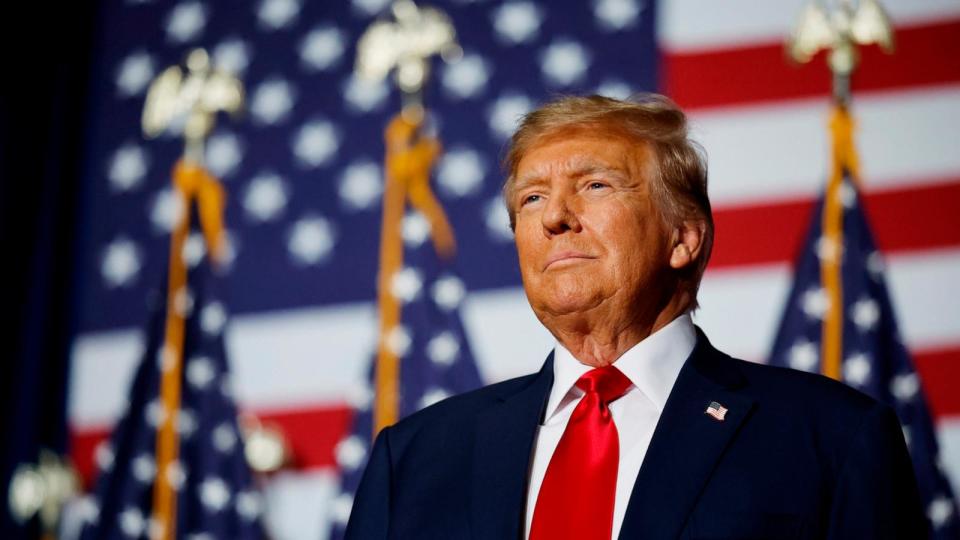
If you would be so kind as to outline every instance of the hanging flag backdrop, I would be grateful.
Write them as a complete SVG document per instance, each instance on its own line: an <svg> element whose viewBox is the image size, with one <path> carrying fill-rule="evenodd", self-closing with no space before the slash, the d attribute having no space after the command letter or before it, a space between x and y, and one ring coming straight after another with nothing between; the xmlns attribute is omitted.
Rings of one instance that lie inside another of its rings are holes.
<svg viewBox="0 0 960 540"><path fill-rule="evenodd" d="M168 186L169 166L183 150L176 139L143 140L138 131L145 87L160 68L182 60L191 47L205 46L218 66L237 72L248 91L245 115L220 121L206 148L207 163L229 192L226 220L230 269L224 293L234 314L225 332L238 405L286 432L292 451L291 469L272 476L266 486L266 525L274 538L324 538L329 525L326 511L336 496L338 443L350 432L352 405L369 390L367 375L377 343L375 305L384 151L382 131L401 101L388 84L367 84L351 76L357 38L386 6L386 0L328 2L269 0L240 4L223 0L102 1L91 91L84 191L82 310L73 349L69 412L75 458L89 485L95 475L92 455L124 411L125 394L145 344L148 290L163 278L169 229L178 208ZM556 93L595 92L621 97L638 90L666 91L690 112L694 133L708 152L718 240L703 287L697 320L718 347L743 358L765 360L791 283L791 268L828 168L824 124L829 108L830 76L820 59L798 68L785 63L782 43L803 2L581 0L437 0L434 4L450 14L465 54L458 64L436 64L424 96L444 151L434 171L435 190L447 212L459 246L455 266L467 292L457 307L485 383L537 370L553 341L531 314L521 288L507 218L499 199L499 157L519 115ZM960 397L951 390L960 375L960 156L955 143L960 107L960 5L943 0L885 0L897 29L898 51L890 57L868 47L853 83L864 179L862 204L874 227L904 343L914 359L940 435L942 462L960 480Z"/></svg>

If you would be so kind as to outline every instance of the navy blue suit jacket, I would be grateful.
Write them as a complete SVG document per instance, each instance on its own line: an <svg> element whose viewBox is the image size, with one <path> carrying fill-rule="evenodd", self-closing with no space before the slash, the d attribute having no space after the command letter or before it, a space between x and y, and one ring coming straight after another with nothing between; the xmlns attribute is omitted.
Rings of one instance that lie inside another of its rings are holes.
<svg viewBox="0 0 960 540"><path fill-rule="evenodd" d="M736 360L713 348L698 329L698 344L682 369L665 406L633 488L620 535L620 539L756 539L789 538L872 539L876 538L919 539L928 535L911 464L897 417L889 407L826 377ZM377 438L355 500L346 535L351 540L398 539L522 539L528 474L535 436L553 380L551 356L538 373L496 384L440 402L382 431ZM712 400L729 409L723 422L704 414Z"/></svg>

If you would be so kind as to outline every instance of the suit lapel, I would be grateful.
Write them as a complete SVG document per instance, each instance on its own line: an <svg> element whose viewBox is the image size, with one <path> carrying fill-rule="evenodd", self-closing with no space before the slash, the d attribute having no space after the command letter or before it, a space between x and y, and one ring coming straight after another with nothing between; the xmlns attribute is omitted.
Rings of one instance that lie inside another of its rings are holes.
<svg viewBox="0 0 960 540"><path fill-rule="evenodd" d="M698 328L698 344L681 371L662 412L633 489L619 538L673 539L678 537L703 488L722 454L753 406L753 399L736 390L746 383L732 359L714 349ZM719 421L704 412L714 400L727 409L723 420Z"/></svg>
<svg viewBox="0 0 960 540"><path fill-rule="evenodd" d="M482 413L478 418L476 443L472 475L473 496L471 518L475 538L494 538L515 539L521 537L528 473L534 439L553 380L553 356L551 352L540 371L528 386L513 394L499 397L498 402Z"/></svg>

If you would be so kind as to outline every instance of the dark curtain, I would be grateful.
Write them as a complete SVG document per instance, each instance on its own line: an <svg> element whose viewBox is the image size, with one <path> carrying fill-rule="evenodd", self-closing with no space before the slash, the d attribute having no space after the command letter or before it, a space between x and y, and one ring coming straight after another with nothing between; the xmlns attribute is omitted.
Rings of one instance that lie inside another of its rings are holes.
<svg viewBox="0 0 960 540"><path fill-rule="evenodd" d="M9 480L18 463L36 463L40 447L62 452L67 451L66 410L69 348L74 320L78 267L75 241L82 229L80 171L83 158L83 132L96 4L81 2L54 3L19 2L5 9L6 31L2 33L0 100L0 241L3 291L0 361L0 475L0 539L37 538L37 520L20 525L12 519L9 502Z"/></svg>

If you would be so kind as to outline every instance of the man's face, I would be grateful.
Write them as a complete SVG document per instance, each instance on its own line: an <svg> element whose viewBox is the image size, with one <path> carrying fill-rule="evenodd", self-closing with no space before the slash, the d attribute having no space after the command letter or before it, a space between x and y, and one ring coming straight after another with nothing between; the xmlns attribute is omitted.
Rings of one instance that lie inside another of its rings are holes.
<svg viewBox="0 0 960 540"><path fill-rule="evenodd" d="M671 235L655 207L651 195L649 179L655 170L654 156L647 146L600 128L579 129L545 134L517 164L515 186L510 196L516 215L515 237L525 291L532 307L541 320L575 313L602 312L621 318L616 324L629 324L657 310L663 300L666 289L663 285L669 271Z"/></svg>

